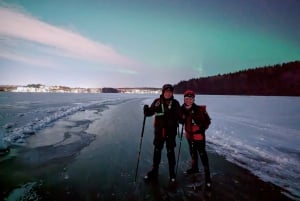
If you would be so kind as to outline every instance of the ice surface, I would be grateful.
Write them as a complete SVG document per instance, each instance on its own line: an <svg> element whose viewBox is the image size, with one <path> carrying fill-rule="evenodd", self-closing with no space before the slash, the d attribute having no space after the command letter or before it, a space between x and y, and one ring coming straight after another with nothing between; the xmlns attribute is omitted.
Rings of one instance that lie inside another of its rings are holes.
<svg viewBox="0 0 300 201"><path fill-rule="evenodd" d="M196 96L196 103L207 105L207 110L212 120L212 123L206 134L208 148L226 157L226 159L249 170L262 179L280 186L298 196L300 191L299 185L300 177L300 97L270 97L248 96ZM104 111L115 105L135 99L140 99L142 103L131 110L141 110L143 104L150 104L157 95L151 95L147 96L115 94L87 95L68 95L62 94L55 98L44 95L38 95L30 96L25 94L17 95L5 94L10 98L0 99L0 139L0 148L10 144L27 146L41 150L51 160L51 152L57 155L64 153L68 154L87 145L78 143L84 138L89 142L93 140L93 136L104 134L99 132L100 120L103 114L107 115ZM40 155L35 155L30 151L28 156L33 160L47 160ZM115 117L114 122L106 122L107 125L118 122L119 117ZM131 130L132 128L121 127L115 129L121 129L125 131ZM183 99L181 95L174 96L182 103ZM121 143L116 140L116 147ZM55 150L52 146L57 146Z"/></svg>

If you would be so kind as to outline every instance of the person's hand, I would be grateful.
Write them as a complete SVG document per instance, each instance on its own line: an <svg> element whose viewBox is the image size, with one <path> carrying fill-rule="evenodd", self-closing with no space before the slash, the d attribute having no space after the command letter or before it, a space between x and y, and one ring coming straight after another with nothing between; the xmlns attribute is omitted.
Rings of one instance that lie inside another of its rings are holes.
<svg viewBox="0 0 300 201"><path fill-rule="evenodd" d="M149 105L144 105L143 110L145 115L146 113L147 115L147 113L149 109Z"/></svg>

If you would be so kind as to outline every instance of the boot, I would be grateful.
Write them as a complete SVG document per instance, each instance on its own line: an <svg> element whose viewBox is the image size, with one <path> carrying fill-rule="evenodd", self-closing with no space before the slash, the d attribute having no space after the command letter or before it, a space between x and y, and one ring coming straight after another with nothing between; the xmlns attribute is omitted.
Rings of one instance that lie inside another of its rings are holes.
<svg viewBox="0 0 300 201"><path fill-rule="evenodd" d="M189 175L197 173L199 173L199 169L197 168L189 168L191 169L187 169L184 173L184 174Z"/></svg>
<svg viewBox="0 0 300 201"><path fill-rule="evenodd" d="M169 174L170 182L173 183L176 181L175 166L176 164L175 153L173 148L171 148L167 150L167 154L169 166Z"/></svg>
<svg viewBox="0 0 300 201"><path fill-rule="evenodd" d="M212 185L211 177L210 176L210 172L208 167L206 167L205 169L204 167L205 175L205 186L207 189L211 189Z"/></svg>
<svg viewBox="0 0 300 201"><path fill-rule="evenodd" d="M147 173L144 177L145 180L156 180L158 177L158 168L153 168L152 170Z"/></svg>
<svg viewBox="0 0 300 201"><path fill-rule="evenodd" d="M190 175L191 174L199 173L198 162L198 161L197 157L193 157L196 155L193 155L192 163L192 167L184 172L184 174Z"/></svg>
<svg viewBox="0 0 300 201"><path fill-rule="evenodd" d="M211 179L206 179L205 182L205 188L209 190L212 188L212 184Z"/></svg>
<svg viewBox="0 0 300 201"><path fill-rule="evenodd" d="M173 169L175 169L173 165L171 165L170 167L169 165L169 170L170 182L172 183L176 182L176 177L175 170Z"/></svg>
<svg viewBox="0 0 300 201"><path fill-rule="evenodd" d="M154 147L153 162L153 166L152 170L147 173L144 177L145 180L156 180L158 176L159 164L160 164L161 156L161 149L157 147Z"/></svg>

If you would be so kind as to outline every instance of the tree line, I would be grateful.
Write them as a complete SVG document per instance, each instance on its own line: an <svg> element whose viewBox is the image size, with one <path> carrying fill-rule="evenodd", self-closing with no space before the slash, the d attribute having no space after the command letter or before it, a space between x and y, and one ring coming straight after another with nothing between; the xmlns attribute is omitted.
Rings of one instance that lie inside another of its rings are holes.
<svg viewBox="0 0 300 201"><path fill-rule="evenodd" d="M174 85L175 89L175 93L183 93L187 89L193 90L198 94L233 95L253 95L276 96L300 96L300 61L287 62L289 63L278 64L271 66L257 67L252 69L242 70L237 72L207 77L191 79L187 81L181 81L177 84Z"/></svg>

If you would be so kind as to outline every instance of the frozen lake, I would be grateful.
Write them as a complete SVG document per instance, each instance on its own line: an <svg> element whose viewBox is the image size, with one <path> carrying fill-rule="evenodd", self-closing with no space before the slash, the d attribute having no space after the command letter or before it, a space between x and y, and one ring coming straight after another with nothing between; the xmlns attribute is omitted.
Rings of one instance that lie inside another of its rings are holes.
<svg viewBox="0 0 300 201"><path fill-rule="evenodd" d="M12 146L10 154L0 158L2 171L7 171L17 165L24 164L24 169L17 173L23 176L8 185L27 184L20 189L28 188L40 181L32 181L26 174L42 177L48 171L52 171L53 161L61 161L62 168L60 174L47 179L47 184L70 181L71 179L80 181L81 177L76 176L87 163L91 167L90 174L84 177L91 177L100 171L103 176L107 170L106 164L101 163L101 168L96 168L103 157L108 155L121 154L127 152L133 158L127 158L109 167L110 169L120 173L122 177L132 178L133 172L122 168L122 163L135 162L142 123L142 108L144 104L150 104L157 95L104 94L66 94L20 93L0 93L0 147ZM195 103L207 105L207 110L212 120L211 126L207 131L207 144L209 150L225 157L229 161L247 169L264 181L270 182L285 189L289 197L300 198L300 110L300 97L231 96L210 96L198 95ZM117 150L121 153L115 153L105 152L103 147L122 146L125 139L133 139L128 146ZM152 125L152 119L147 117L147 125L145 139L151 141L152 137L151 129ZM141 169L146 168L146 164L151 164L152 156L152 148L148 148L148 158L144 158L145 162L141 164ZM127 102L127 108L116 112L111 112L114 107ZM32 166L43 166L45 169L38 169L33 172L29 171ZM182 104L183 100L182 95L174 95ZM131 189L124 189L124 198ZM111 178L103 178L103 184L107 181ZM15 158L19 159L9 163L9 161ZM7 181L9 177L0 179ZM117 136L123 134L122 138ZM98 148L101 147L101 154ZM92 182L89 186L93 186Z"/></svg>

